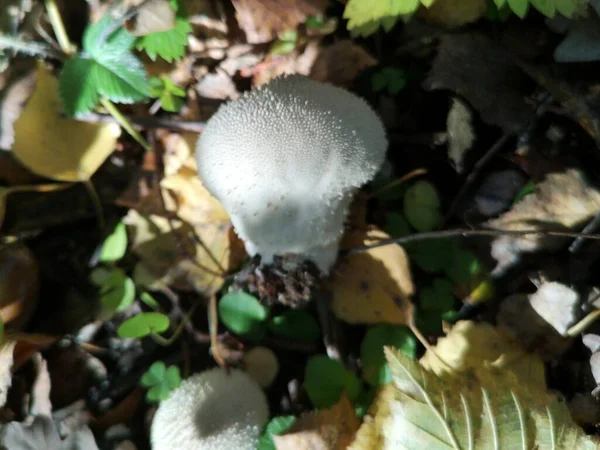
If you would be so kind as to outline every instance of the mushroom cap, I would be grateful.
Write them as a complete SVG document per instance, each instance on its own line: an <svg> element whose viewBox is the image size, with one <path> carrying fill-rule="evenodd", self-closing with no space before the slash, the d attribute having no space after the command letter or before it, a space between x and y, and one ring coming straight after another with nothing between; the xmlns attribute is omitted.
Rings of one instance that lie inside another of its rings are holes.
<svg viewBox="0 0 600 450"><path fill-rule="evenodd" d="M245 373L239 370L226 371L220 368L214 368L193 376L185 380L165 401L161 402L154 416L151 429L151 442L153 450L254 450L263 426L268 421L269 413L266 398L260 386Z"/></svg>
<svg viewBox="0 0 600 450"><path fill-rule="evenodd" d="M384 127L375 113L365 101L346 90L301 76L294 75L278 78L221 107L209 120L197 144L198 171L205 186L223 205L230 215L234 226L251 254L261 253L263 262L271 262L273 254L305 254L326 271L334 261L348 208L355 190L372 178L384 161L387 144Z"/></svg>

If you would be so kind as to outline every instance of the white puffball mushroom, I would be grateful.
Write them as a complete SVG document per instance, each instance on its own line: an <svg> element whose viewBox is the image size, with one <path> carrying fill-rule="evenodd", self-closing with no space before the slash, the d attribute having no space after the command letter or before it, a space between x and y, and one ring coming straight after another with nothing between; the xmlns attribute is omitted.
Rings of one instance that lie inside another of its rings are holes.
<svg viewBox="0 0 600 450"><path fill-rule="evenodd" d="M252 450L256 447L262 428L268 419L269 413L266 397L260 386L245 373L239 370L226 371L220 368L208 370L184 380L178 388L174 390L168 398L161 402L154 416L151 428L151 442L153 450Z"/></svg>
<svg viewBox="0 0 600 450"><path fill-rule="evenodd" d="M275 255L296 254L312 261L324 272L329 272L336 258L346 216L355 191L374 177L384 161L387 144L384 126L376 114L364 100L341 88L300 76L294 75L275 79L223 106L211 117L199 139L196 151L199 175L205 186L223 205L228 212L235 228L250 255L260 254L262 263L271 264Z"/></svg>

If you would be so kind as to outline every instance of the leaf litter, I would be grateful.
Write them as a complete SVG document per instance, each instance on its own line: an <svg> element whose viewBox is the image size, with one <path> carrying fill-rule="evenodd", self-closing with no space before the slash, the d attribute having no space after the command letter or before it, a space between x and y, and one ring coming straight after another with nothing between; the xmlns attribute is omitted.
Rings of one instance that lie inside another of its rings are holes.
<svg viewBox="0 0 600 450"><path fill-rule="evenodd" d="M0 258L2 352L0 440L9 448L147 448L152 404L168 397L181 380L217 364L243 368L267 393L272 413L258 444L258 449L485 448L519 441L524 448L597 448L598 378L596 240L545 236L544 231L597 232L600 210L598 190L598 82L592 78L594 2L412 0L399 2L256 1L192 2L186 0L89 3L89 13L68 2L58 2L58 16L68 33L62 35L50 0L31 13L17 8L0 31L1 104L0 225L14 231L0 238L1 253L18 243L34 264ZM220 105L285 74L303 75L356 92L384 119L389 146L384 169L358 196L346 225L340 255L328 278L284 255L269 268L248 256L226 212L199 180L194 151L199 132ZM56 210L57 217L20 229L23 213L39 206ZM361 247L402 235L415 241L367 249ZM469 229L497 230L492 240L467 238ZM464 229L460 239L449 239L442 233ZM503 234L503 230L537 232L520 236ZM33 70L32 52L44 60ZM61 198L79 199L65 209ZM73 197L70 190L83 189L85 196ZM15 43L26 53L16 58Z"/></svg>

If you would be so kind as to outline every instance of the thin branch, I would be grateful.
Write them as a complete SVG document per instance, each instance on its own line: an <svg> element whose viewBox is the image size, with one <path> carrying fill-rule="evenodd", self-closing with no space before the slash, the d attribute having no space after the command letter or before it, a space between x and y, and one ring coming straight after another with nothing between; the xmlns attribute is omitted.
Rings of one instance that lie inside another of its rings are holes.
<svg viewBox="0 0 600 450"><path fill-rule="evenodd" d="M70 55L75 51L73 44L70 41L57 6L54 0L45 0L45 5L51 25L59 45L65 54Z"/></svg>
<svg viewBox="0 0 600 450"><path fill-rule="evenodd" d="M205 122L162 118L158 117L125 117L135 128L140 129L144 128L149 129L156 129L163 128L178 131L189 131L198 133L202 132L205 126ZM75 117L74 119L79 121L91 123L118 123L115 118L107 114L92 113L91 112Z"/></svg>
<svg viewBox="0 0 600 450"><path fill-rule="evenodd" d="M120 126L122 126L134 139L137 142L147 151L151 150L151 146L146 140L132 125L129 121L111 101L107 98L101 97L100 102Z"/></svg>
<svg viewBox="0 0 600 450"><path fill-rule="evenodd" d="M0 34L0 49L8 49L31 56L38 56L47 59L53 58L61 61L65 59L65 54L56 50L48 45L37 41L27 41L1 33Z"/></svg>
<svg viewBox="0 0 600 450"><path fill-rule="evenodd" d="M352 254L379 247L395 244L401 244L416 241L455 237L492 236L492 237L503 236L531 236L535 235L547 237L557 237L582 238L596 240L600 240L600 234L592 234L576 232L563 231L541 230L532 229L526 230L510 230L488 229L455 229L439 231L425 232L402 237L381 240L373 244L366 245L343 250L340 253L341 256Z"/></svg>

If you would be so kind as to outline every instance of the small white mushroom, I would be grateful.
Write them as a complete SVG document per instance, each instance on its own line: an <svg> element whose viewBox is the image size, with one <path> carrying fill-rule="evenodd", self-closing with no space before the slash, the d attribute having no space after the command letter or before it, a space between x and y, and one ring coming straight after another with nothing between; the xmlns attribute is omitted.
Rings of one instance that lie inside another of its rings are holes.
<svg viewBox="0 0 600 450"><path fill-rule="evenodd" d="M328 272L335 261L346 215L354 193L361 186L372 179L383 163L387 146L385 130L379 118L364 100L341 88L295 75L276 79L221 107L208 122L197 144L197 157L199 174L205 186L223 205L228 212L238 235L244 240L247 251L252 255L259 254L264 265L271 263L274 255L296 254L313 261L323 272Z"/></svg>
<svg viewBox="0 0 600 450"><path fill-rule="evenodd" d="M187 379L164 401L160 405L154 416L151 429L151 442L153 450L253 450L256 446L261 431L269 416L268 406L265 395L259 385L245 373L239 370L226 371L220 368L215 368L193 376Z"/></svg>

